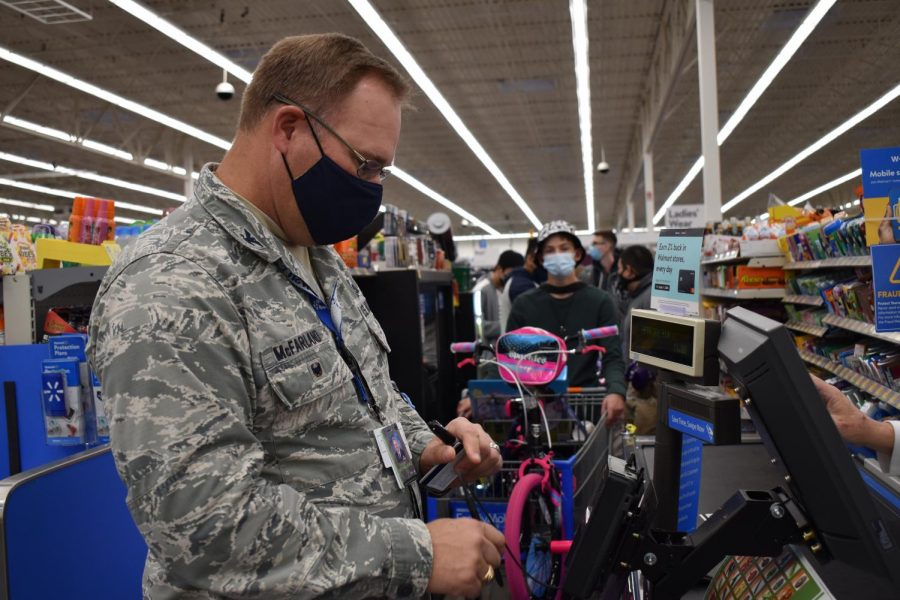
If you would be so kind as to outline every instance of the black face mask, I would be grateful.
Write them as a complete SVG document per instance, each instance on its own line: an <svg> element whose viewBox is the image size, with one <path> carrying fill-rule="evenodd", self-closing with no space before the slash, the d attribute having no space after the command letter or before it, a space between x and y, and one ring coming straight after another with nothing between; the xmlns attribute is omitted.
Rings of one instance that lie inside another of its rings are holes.
<svg viewBox="0 0 900 600"><path fill-rule="evenodd" d="M639 277L629 278L624 277L623 275L619 274L617 281L617 287L623 291L627 290L627 286L631 283L639 280Z"/></svg>

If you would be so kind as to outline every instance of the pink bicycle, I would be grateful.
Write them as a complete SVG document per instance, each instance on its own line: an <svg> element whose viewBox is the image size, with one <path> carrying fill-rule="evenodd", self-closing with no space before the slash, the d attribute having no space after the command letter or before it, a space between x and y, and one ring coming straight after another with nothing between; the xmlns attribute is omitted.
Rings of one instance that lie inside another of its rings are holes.
<svg viewBox="0 0 900 600"><path fill-rule="evenodd" d="M451 344L451 351L455 353L473 353L475 357L464 360L458 366L483 362L497 363L501 379L517 387L520 396L506 403L508 414L514 420L513 435L505 442L506 450L523 459L508 500L504 531L507 549L504 560L510 596L514 600L561 598L565 555L571 544L564 532L560 475L552 461L554 454L549 424L544 409L544 398L554 398L546 393L546 388L564 372L567 356L576 353L598 352L598 379L604 348L590 343L596 340L618 335L616 325L583 331L564 339L542 329L527 327L511 331L500 337L494 349L474 342ZM495 360L476 358L481 350L488 350L494 354ZM576 345L571 350L567 346L567 341Z"/></svg>

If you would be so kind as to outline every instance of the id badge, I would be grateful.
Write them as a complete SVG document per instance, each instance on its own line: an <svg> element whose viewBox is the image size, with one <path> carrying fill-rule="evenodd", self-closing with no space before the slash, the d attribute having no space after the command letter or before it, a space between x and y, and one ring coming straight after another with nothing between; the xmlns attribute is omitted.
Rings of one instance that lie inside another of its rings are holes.
<svg viewBox="0 0 900 600"><path fill-rule="evenodd" d="M383 463L386 468L391 468L399 488L402 489L417 478L416 467L401 424L396 422L373 431L378 449Z"/></svg>

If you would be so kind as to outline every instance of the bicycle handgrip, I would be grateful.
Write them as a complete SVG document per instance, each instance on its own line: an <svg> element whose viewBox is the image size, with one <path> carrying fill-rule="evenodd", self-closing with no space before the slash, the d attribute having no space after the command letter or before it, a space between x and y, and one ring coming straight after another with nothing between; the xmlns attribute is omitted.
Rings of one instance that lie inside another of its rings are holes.
<svg viewBox="0 0 900 600"><path fill-rule="evenodd" d="M451 353L457 354L462 353L473 353L476 352L477 342L459 342L450 344L450 349Z"/></svg>
<svg viewBox="0 0 900 600"><path fill-rule="evenodd" d="M619 334L619 328L615 325L602 327L582 331L581 333L582 341L585 342L614 336Z"/></svg>

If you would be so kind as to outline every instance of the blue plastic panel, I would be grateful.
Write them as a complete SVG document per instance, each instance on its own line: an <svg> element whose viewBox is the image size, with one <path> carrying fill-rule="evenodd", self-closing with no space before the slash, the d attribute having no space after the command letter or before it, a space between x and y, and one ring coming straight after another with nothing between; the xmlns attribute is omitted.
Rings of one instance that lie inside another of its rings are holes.
<svg viewBox="0 0 900 600"><path fill-rule="evenodd" d="M9 600L72 598L90 598L94 600L140 599L142 574L147 548L133 522L125 504L126 491L115 470L111 454L107 451L18 485L9 495L4 512Z"/></svg>
<svg viewBox="0 0 900 600"><path fill-rule="evenodd" d="M74 454L83 450L83 446L68 447L48 446L46 442L41 402L41 361L49 357L49 347L46 343L32 345L0 346L0 381L13 381L16 385L21 466L22 470L28 470ZM0 452L7 453L7 429L4 407L2 420L4 426L0 428ZM8 470L8 461L0 453L0 468ZM3 476L9 476L7 471Z"/></svg>

